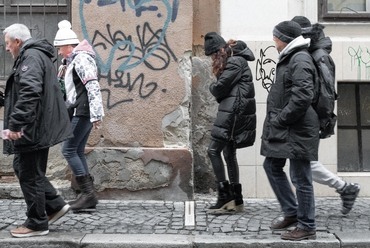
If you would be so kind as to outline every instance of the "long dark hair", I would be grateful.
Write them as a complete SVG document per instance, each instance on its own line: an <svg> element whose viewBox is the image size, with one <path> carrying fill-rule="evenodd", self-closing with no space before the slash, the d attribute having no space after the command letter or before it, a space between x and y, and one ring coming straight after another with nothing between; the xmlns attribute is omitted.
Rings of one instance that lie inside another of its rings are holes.
<svg viewBox="0 0 370 248"><path fill-rule="evenodd" d="M212 64L213 70L214 75L217 77L221 75L225 68L227 63L227 59L231 56L233 55L232 47L236 45L236 40L232 40L232 39L228 41L226 45L217 51L216 53L212 54L212 58L213 62Z"/></svg>

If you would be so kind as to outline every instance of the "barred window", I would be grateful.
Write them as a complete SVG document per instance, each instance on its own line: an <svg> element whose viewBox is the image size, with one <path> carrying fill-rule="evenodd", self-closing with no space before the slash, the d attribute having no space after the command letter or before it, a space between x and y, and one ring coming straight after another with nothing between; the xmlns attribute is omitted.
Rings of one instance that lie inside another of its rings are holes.
<svg viewBox="0 0 370 248"><path fill-rule="evenodd" d="M319 15L318 17L319 21L332 22L336 22L340 21L347 22L370 22L370 0L319 0L318 3L319 9L318 13Z"/></svg>
<svg viewBox="0 0 370 248"><path fill-rule="evenodd" d="M4 29L10 25L16 23L22 23L29 27L34 38L45 38L52 44L56 33L58 29L58 22L64 19L70 20L70 0L0 0L0 11L2 14L2 18L0 18L0 28L1 36ZM0 87L4 85L3 79L4 81L6 79L11 71L14 61L10 54L5 49L5 43L3 37L0 40Z"/></svg>

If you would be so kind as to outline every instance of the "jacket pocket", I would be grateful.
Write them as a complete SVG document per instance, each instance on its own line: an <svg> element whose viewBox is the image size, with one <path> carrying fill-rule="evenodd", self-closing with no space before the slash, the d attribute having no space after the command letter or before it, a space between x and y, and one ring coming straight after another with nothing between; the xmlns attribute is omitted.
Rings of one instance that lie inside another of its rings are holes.
<svg viewBox="0 0 370 248"><path fill-rule="evenodd" d="M266 139L271 142L286 142L288 138L289 133L289 129L287 126L280 124L277 117L278 117L279 110L275 110L270 112L268 117L269 119L267 127L268 131L267 134Z"/></svg>

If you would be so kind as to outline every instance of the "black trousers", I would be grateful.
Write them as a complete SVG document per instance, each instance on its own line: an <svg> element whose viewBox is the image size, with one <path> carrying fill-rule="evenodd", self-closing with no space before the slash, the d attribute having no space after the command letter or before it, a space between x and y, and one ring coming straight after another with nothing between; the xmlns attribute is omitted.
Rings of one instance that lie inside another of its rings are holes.
<svg viewBox="0 0 370 248"><path fill-rule="evenodd" d="M211 161L212 165L216 178L218 182L222 182L226 180L224 165L221 155L222 151L226 164L228 173L229 181L232 183L239 183L239 169L236 154L236 150L237 150L233 141L228 142L224 142L212 140L211 141L208 148L208 155Z"/></svg>
<svg viewBox="0 0 370 248"><path fill-rule="evenodd" d="M66 203L57 193L55 189L46 176L45 177L49 150L49 148L25 153L14 154L13 166L15 173L19 180L20 186L24 196L25 201L27 205L27 211L26 213L27 219L23 225L28 228L36 231L47 230L48 228L48 216L62 209Z"/></svg>

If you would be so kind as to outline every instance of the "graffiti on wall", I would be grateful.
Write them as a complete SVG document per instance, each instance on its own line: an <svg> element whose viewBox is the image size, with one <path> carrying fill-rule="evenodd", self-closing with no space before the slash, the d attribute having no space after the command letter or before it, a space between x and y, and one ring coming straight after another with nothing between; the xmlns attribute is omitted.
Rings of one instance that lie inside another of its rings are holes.
<svg viewBox="0 0 370 248"><path fill-rule="evenodd" d="M358 48L349 47L348 50L348 54L350 55L351 59L351 70L357 70L357 80L361 80L363 74L362 70L364 70L364 74L365 78L363 79L369 80L370 78L370 52L368 48L363 49L359 46Z"/></svg>
<svg viewBox="0 0 370 248"><path fill-rule="evenodd" d="M261 82L263 88L269 91L275 77L275 73L276 61L272 58L276 58L276 50L274 46L269 46L263 49L260 49L259 56L256 62L256 80ZM351 71L356 71L356 80L370 80L370 50L367 48L362 48L360 45L356 48L352 47L348 47L348 53L351 59Z"/></svg>
<svg viewBox="0 0 370 248"><path fill-rule="evenodd" d="M272 53L276 54L276 51L275 46L268 46L268 47L264 49L260 49L259 58L256 63L256 79L257 81L261 81L262 87L268 91L273 83L275 76L275 71L276 63L274 59L273 59L269 56L269 52L274 52Z"/></svg>
<svg viewBox="0 0 370 248"><path fill-rule="evenodd" d="M135 74L132 70L139 66L144 66L147 70L154 71L162 71L166 69L172 61L178 61L167 40L166 35L168 28L171 23L175 22L178 14L179 0L100 0L96 1L88 0L80 0L79 9L80 20L83 36L92 44L97 55L97 64L99 68L99 79L105 79L107 84L102 86L102 91L107 93L107 108L110 109L121 104L134 101L134 97L128 97L125 99L116 99L112 96L115 91L120 90L124 90L130 93L136 93L142 99L146 99L158 91L160 82L147 80L146 76L143 72ZM122 16L107 18L103 25L97 28L85 19L85 10L92 5L101 9L103 17L107 15L107 8L114 6L119 8ZM129 11L134 12L137 20L129 23L135 23L136 27L132 28L126 30L123 23L121 27L114 27L113 22L117 22L117 17L125 21L125 16ZM152 15L149 17L144 14L155 14L160 21L160 25L151 23ZM161 89L161 92L165 93L167 89ZM108 55L103 57L103 53Z"/></svg>

